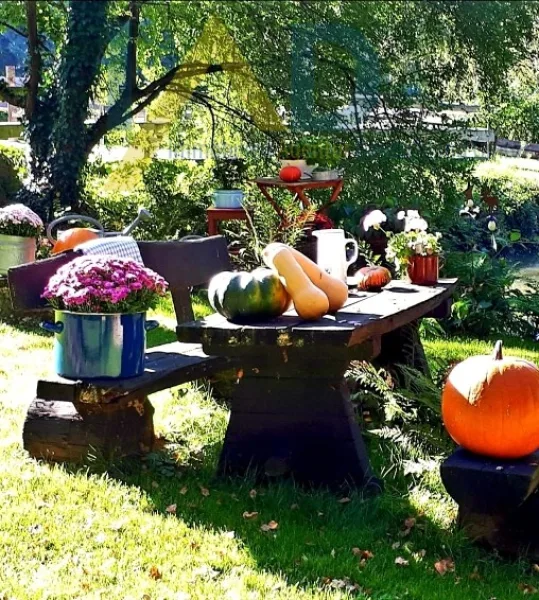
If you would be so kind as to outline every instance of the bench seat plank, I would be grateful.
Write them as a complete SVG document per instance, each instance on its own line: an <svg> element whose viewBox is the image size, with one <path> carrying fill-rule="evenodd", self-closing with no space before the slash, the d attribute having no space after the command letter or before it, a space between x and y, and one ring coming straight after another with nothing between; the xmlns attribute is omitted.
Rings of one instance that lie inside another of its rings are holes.
<svg viewBox="0 0 539 600"><path fill-rule="evenodd" d="M213 374L227 366L227 359L204 354L201 344L174 342L150 349L146 354L145 371L140 377L116 380L95 380L87 382L66 379L56 376L46 380L38 380L36 396L42 400L51 400L78 403L108 403L120 399L151 394L164 389Z"/></svg>

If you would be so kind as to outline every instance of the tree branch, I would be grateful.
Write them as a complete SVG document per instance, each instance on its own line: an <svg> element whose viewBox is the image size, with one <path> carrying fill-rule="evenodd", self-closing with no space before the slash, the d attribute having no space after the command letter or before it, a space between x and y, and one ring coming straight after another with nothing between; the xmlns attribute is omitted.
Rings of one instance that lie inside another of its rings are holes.
<svg viewBox="0 0 539 600"><path fill-rule="evenodd" d="M19 35L20 36L24 37L28 37L28 34L20 29L17 28L2 20L0 20L0 26L3 26Z"/></svg>
<svg viewBox="0 0 539 600"><path fill-rule="evenodd" d="M35 0L27 0L26 6L28 37L28 51L30 59L29 68L29 77L26 86L28 90L26 101L25 111L27 119L30 120L32 116L37 102L38 92L41 76L41 56L39 50L39 41L37 25L37 9Z"/></svg>

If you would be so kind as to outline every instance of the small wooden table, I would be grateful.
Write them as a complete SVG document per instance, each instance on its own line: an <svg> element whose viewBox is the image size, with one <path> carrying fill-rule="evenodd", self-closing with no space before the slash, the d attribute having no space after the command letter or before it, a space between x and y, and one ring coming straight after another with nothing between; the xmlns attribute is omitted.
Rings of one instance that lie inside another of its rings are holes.
<svg viewBox="0 0 539 600"><path fill-rule="evenodd" d="M321 181L309 179L291 183L284 182L279 178L257 178L255 182L261 192L274 208L280 217L283 225L285 225L287 221L285 214L277 202L272 196L268 190L272 188L279 189L286 189L302 202L303 209L308 210L312 205L310 199L305 193L307 190L322 189L328 189L332 190L331 196L328 203L322 206L319 211L325 210L328 206L337 201L343 187L345 181L341 178L330 180Z"/></svg>
<svg viewBox="0 0 539 600"><path fill-rule="evenodd" d="M211 207L207 209L208 232L209 236L213 236L218 235L218 223L222 221L235 220L247 220L248 218L246 211L243 207L237 208L223 208Z"/></svg>
<svg viewBox="0 0 539 600"><path fill-rule="evenodd" d="M205 353L228 358L238 367L238 380L233 395L231 415L218 468L219 474L245 474L251 471L270 476L289 474L299 482L336 488L345 482L380 490L380 482L374 477L344 378L350 360L385 357L394 364L411 364L407 346L397 335L408 327L417 333L417 321L450 300L457 280L444 280L435 287L421 287L395 281L379 293L356 292L351 294L345 306L335 314L314 322L304 322L292 311L271 322L245 325L233 324L218 314L176 327L180 341L201 342ZM422 346L417 335L416 343Z"/></svg>

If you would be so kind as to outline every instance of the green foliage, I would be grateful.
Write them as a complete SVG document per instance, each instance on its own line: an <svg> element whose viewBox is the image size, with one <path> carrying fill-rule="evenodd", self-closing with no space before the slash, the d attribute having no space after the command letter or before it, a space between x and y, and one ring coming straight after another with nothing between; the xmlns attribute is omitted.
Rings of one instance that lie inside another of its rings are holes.
<svg viewBox="0 0 539 600"><path fill-rule="evenodd" d="M483 337L502 333L519 335L530 337L536 333L537 314L539 314L539 301L536 293L525 293L516 286L517 278L517 268L509 264L505 259L491 256L484 252L471 251L462 253L456 252L449 253L446 258L445 275L459 278L459 284L453 305L449 326L452 331Z"/></svg>
<svg viewBox="0 0 539 600"><path fill-rule="evenodd" d="M245 181L247 166L245 160L240 158L223 157L221 158L216 158L213 170L213 176L218 185L220 190L235 190Z"/></svg>
<svg viewBox="0 0 539 600"><path fill-rule="evenodd" d="M20 148L2 144L0 142L0 155L2 155L9 158L16 170L18 176L21 181L27 176L28 172L28 167L26 157L24 150Z"/></svg>
<svg viewBox="0 0 539 600"><path fill-rule="evenodd" d="M143 206L151 212L152 219L141 224L134 234L139 238L163 240L180 238L186 235L204 235L206 231L206 209L209 205L212 183L209 167L194 165L187 161L169 161L153 160L102 167L97 167L90 177L87 188L89 206L108 231L119 231L133 220L139 207ZM103 172L107 173L106 178L102 177Z"/></svg>
<svg viewBox="0 0 539 600"><path fill-rule="evenodd" d="M7 204L11 200L12 200L19 189L20 189L21 185L15 165L7 153L4 153L0 148L0 206Z"/></svg>

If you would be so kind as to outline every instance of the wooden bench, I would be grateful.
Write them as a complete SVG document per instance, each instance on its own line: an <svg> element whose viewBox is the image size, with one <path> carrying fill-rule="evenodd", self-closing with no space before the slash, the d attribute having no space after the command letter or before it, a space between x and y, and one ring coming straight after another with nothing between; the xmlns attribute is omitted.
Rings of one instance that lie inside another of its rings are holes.
<svg viewBox="0 0 539 600"><path fill-rule="evenodd" d="M151 450L154 443L153 408L148 398L150 394L210 375L226 367L227 359L205 355L200 344L175 342L151 349L147 354L144 374L136 378L87 382L73 381L55 377L37 382L36 398L30 404L23 430L24 448L34 457L58 461L83 462L89 454L108 457L132 455ZM206 284L213 275L230 267L226 243L222 235L198 240L173 242L139 242L139 248L145 265L162 275L169 283L178 324L194 320L190 294L191 287ZM49 259L21 266L10 270L8 276L9 285L14 308L19 311L38 313L47 308L41 294L49 278L61 266L77 256L76 252L69 252Z"/></svg>

